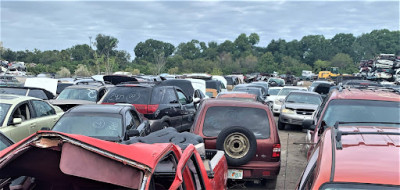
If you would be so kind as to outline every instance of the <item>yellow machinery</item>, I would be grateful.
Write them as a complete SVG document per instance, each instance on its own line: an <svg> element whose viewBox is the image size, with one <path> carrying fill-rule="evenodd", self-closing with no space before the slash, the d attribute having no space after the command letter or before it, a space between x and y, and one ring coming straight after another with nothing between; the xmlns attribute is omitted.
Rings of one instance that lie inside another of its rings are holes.
<svg viewBox="0 0 400 190"><path fill-rule="evenodd" d="M331 67L329 71L326 68L324 71L320 71L318 75L318 78L323 79L325 79L339 76L340 74L339 75L339 71L338 67Z"/></svg>

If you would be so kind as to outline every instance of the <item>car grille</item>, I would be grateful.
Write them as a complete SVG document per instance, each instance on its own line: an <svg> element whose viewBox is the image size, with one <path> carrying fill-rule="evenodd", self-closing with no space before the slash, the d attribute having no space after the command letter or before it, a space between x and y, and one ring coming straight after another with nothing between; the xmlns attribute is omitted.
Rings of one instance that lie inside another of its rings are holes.
<svg viewBox="0 0 400 190"><path fill-rule="evenodd" d="M300 115L312 115L314 111L314 110L299 109L295 111L297 112L296 113Z"/></svg>

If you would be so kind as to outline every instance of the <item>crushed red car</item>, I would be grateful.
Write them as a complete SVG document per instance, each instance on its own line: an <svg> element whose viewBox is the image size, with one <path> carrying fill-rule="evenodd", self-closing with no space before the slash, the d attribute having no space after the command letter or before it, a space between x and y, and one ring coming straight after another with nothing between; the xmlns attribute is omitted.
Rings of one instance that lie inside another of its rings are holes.
<svg viewBox="0 0 400 190"><path fill-rule="evenodd" d="M79 135L66 134L52 131L40 131L0 152L0 188L5 189L38 189L42 190L53 189L63 190L78 189L148 189L152 190L173 189L226 189L227 171L227 163L223 151L211 150L206 150L200 146L188 145L183 153L179 147L170 143L147 144L141 143L126 145L114 143ZM26 180L22 187L13 187L11 181L21 176L28 176L31 180Z"/></svg>
<svg viewBox="0 0 400 190"><path fill-rule="evenodd" d="M213 149L224 150L228 163L228 178L235 180L242 180L266 183L269 189L274 189L276 184L276 180L280 170L280 151L281 145L273 115L268 107L262 104L254 102L248 102L220 99L206 99L201 102L193 125L191 131L203 138L207 149Z"/></svg>

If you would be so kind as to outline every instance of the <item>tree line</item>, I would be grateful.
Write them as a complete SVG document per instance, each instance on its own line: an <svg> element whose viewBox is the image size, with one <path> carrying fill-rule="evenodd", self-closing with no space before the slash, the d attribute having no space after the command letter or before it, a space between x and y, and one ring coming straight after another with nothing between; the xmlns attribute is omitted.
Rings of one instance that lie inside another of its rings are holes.
<svg viewBox="0 0 400 190"><path fill-rule="evenodd" d="M283 39L273 40L265 46L259 44L260 38L257 33L241 34L233 41L229 40L219 43L212 41L207 43L193 39L187 42L182 42L176 47L170 43L152 39L138 43L133 49L134 57L133 61L129 52L117 49L119 40L109 35L97 34L94 44L79 44L67 49L42 51L37 49L21 51L16 51L6 48L0 48L0 60L21 61L34 64L28 64L28 72L35 74L44 72L57 73L67 76L74 72L79 75L87 75L105 73L111 73L117 71L126 71L136 74L155 74L166 73L175 74L199 72L204 72L212 74L231 74L232 72L247 73L259 72L266 73L278 72L282 74L291 74L300 75L302 70L311 70L316 72L332 66L339 67L340 73L353 73L358 71L358 64L360 60L371 59L380 53L388 53L400 55L400 31L390 31L386 29L372 31L358 36L351 34L340 33L329 39L321 35L308 35L299 40L287 41Z"/></svg>

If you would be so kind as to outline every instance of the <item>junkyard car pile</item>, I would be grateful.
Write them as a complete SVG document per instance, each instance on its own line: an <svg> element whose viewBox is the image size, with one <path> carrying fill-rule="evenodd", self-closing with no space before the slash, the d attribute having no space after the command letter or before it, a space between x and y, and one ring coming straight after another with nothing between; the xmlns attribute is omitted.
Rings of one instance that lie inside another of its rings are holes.
<svg viewBox="0 0 400 190"><path fill-rule="evenodd" d="M0 183L0 189L197 189L227 189L230 183L249 181L260 184L267 189L275 189L281 166L281 143L278 133L288 125L294 125L306 129L309 161L303 175L299 177L298 189L378 188L383 189L399 188L399 172L395 170L399 163L399 153L400 95L395 90L377 86L362 86L346 85L331 89L332 84L325 86L321 93L317 90L307 91L307 87L285 86L284 80L271 76L255 75L244 84L244 75L215 76L199 73L185 75L135 76L111 75L94 77L90 79L63 79L50 81L53 87L68 85L64 90L47 89L40 91L43 96L29 97L40 93L30 93L41 89L34 85L43 82L30 82L34 86L3 88L0 97ZM379 154L384 155L383 161L392 165L378 169ZM383 176L372 179L374 170ZM279 115L277 123L273 115ZM46 94L57 96L55 100L51 97ZM364 165L369 165L371 169L365 169ZM346 168L350 164L354 169Z"/></svg>
<svg viewBox="0 0 400 190"><path fill-rule="evenodd" d="M397 57L393 54L381 54L378 56L373 60L362 60L360 63L360 73L365 77L372 80L380 80L395 81L400 82L400 57Z"/></svg>

